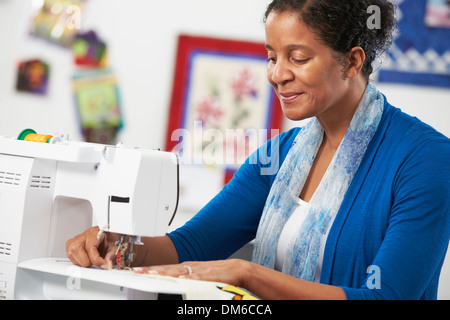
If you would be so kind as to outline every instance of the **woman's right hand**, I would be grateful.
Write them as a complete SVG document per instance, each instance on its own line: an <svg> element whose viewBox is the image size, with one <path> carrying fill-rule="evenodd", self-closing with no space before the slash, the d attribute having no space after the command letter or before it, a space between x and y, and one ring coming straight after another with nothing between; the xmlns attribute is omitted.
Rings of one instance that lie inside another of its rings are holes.
<svg viewBox="0 0 450 320"><path fill-rule="evenodd" d="M92 265L105 269L112 269L113 265L112 261L116 250L115 241L115 235L104 232L98 240L97 236L100 231L98 227L93 227L67 241L66 244L66 250L68 258L72 261L73 264L83 267L89 267Z"/></svg>

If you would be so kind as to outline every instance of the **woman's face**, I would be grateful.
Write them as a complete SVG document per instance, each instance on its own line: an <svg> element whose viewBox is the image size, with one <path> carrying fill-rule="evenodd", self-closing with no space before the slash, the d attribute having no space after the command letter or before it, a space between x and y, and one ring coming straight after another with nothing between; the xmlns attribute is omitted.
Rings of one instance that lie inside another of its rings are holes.
<svg viewBox="0 0 450 320"><path fill-rule="evenodd" d="M348 87L347 81L343 79L342 73L343 67L336 59L333 50L318 40L316 36L293 14L288 12L283 13L271 12L266 20L266 46L268 53L268 78L281 102L282 109L286 117L292 120L300 120L316 116L324 116L336 112L345 101L345 94Z"/></svg>

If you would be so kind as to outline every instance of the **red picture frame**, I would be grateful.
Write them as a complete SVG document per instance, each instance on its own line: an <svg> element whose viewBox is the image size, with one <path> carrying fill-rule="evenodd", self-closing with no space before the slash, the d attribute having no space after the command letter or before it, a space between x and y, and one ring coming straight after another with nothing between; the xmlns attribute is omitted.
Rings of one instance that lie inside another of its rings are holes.
<svg viewBox="0 0 450 320"><path fill-rule="evenodd" d="M186 100L188 96L191 58L198 52L225 55L228 57L239 57L246 56L250 59L255 59L265 62L267 59L267 52L265 48L264 43L206 37L186 35L180 35L178 38L178 43L170 104L165 147L165 151L172 151L176 146L178 142L171 139L172 133L178 129L184 128L183 118L185 110ZM283 120L283 116L280 103L272 88L270 88L271 92L268 111L270 114L266 115L267 119L265 126L257 129L266 129L270 135L272 128L281 131ZM226 174L225 182L229 181L234 172L232 170ZM265 77L263 81L268 81Z"/></svg>

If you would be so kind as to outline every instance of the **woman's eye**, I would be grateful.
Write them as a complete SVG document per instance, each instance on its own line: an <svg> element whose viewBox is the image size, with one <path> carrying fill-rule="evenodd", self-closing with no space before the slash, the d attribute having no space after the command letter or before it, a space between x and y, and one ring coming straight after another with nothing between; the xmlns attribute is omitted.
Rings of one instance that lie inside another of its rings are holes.
<svg viewBox="0 0 450 320"><path fill-rule="evenodd" d="M296 59L292 58L292 61L297 64L303 64L309 61L311 59L306 58L308 59Z"/></svg>

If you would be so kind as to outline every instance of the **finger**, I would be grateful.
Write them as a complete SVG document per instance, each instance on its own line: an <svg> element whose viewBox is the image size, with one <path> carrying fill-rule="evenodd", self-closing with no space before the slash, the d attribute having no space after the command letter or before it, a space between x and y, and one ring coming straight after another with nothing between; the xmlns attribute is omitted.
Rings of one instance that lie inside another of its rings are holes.
<svg viewBox="0 0 450 320"><path fill-rule="evenodd" d="M115 246L109 246L107 250L107 252L104 259L106 263L104 266L100 266L104 269L108 269L109 270L113 268L114 262L116 255L116 251L117 247Z"/></svg>
<svg viewBox="0 0 450 320"><path fill-rule="evenodd" d="M188 271L180 265L166 265L164 266L140 267L134 268L133 267L133 271L136 273L142 274L159 275L177 277L181 275L185 275L188 274Z"/></svg>
<svg viewBox="0 0 450 320"><path fill-rule="evenodd" d="M192 274L190 275L181 275L177 277L181 279L200 280L203 280L203 278L201 274Z"/></svg>
<svg viewBox="0 0 450 320"><path fill-rule="evenodd" d="M84 241L85 241L83 236L78 236L76 237L71 239L66 242L66 250L67 256L73 264L83 267L90 266L90 261L88 256L85 250L84 249Z"/></svg>
<svg viewBox="0 0 450 320"><path fill-rule="evenodd" d="M158 271L148 267L136 267L134 268L133 269L134 273L141 274L146 274L157 275L159 274Z"/></svg>
<svg viewBox="0 0 450 320"><path fill-rule="evenodd" d="M90 237L87 242L86 246L86 250L92 265L105 269L111 269L112 267L112 263L108 263L108 261L106 258L106 254L104 259L99 252L99 247L102 246L108 247L108 243L105 234L102 235L100 239L97 239L95 234L95 238Z"/></svg>
<svg viewBox="0 0 450 320"><path fill-rule="evenodd" d="M68 252L68 256L72 263L79 266L84 267L88 267L92 264L86 252L83 248L75 249L75 251L72 247Z"/></svg>
<svg viewBox="0 0 450 320"><path fill-rule="evenodd" d="M87 248L87 254L92 266L93 265L98 267L102 267L106 265L107 265L107 263L105 259L103 259L98 251L97 247L93 246L91 246Z"/></svg>

